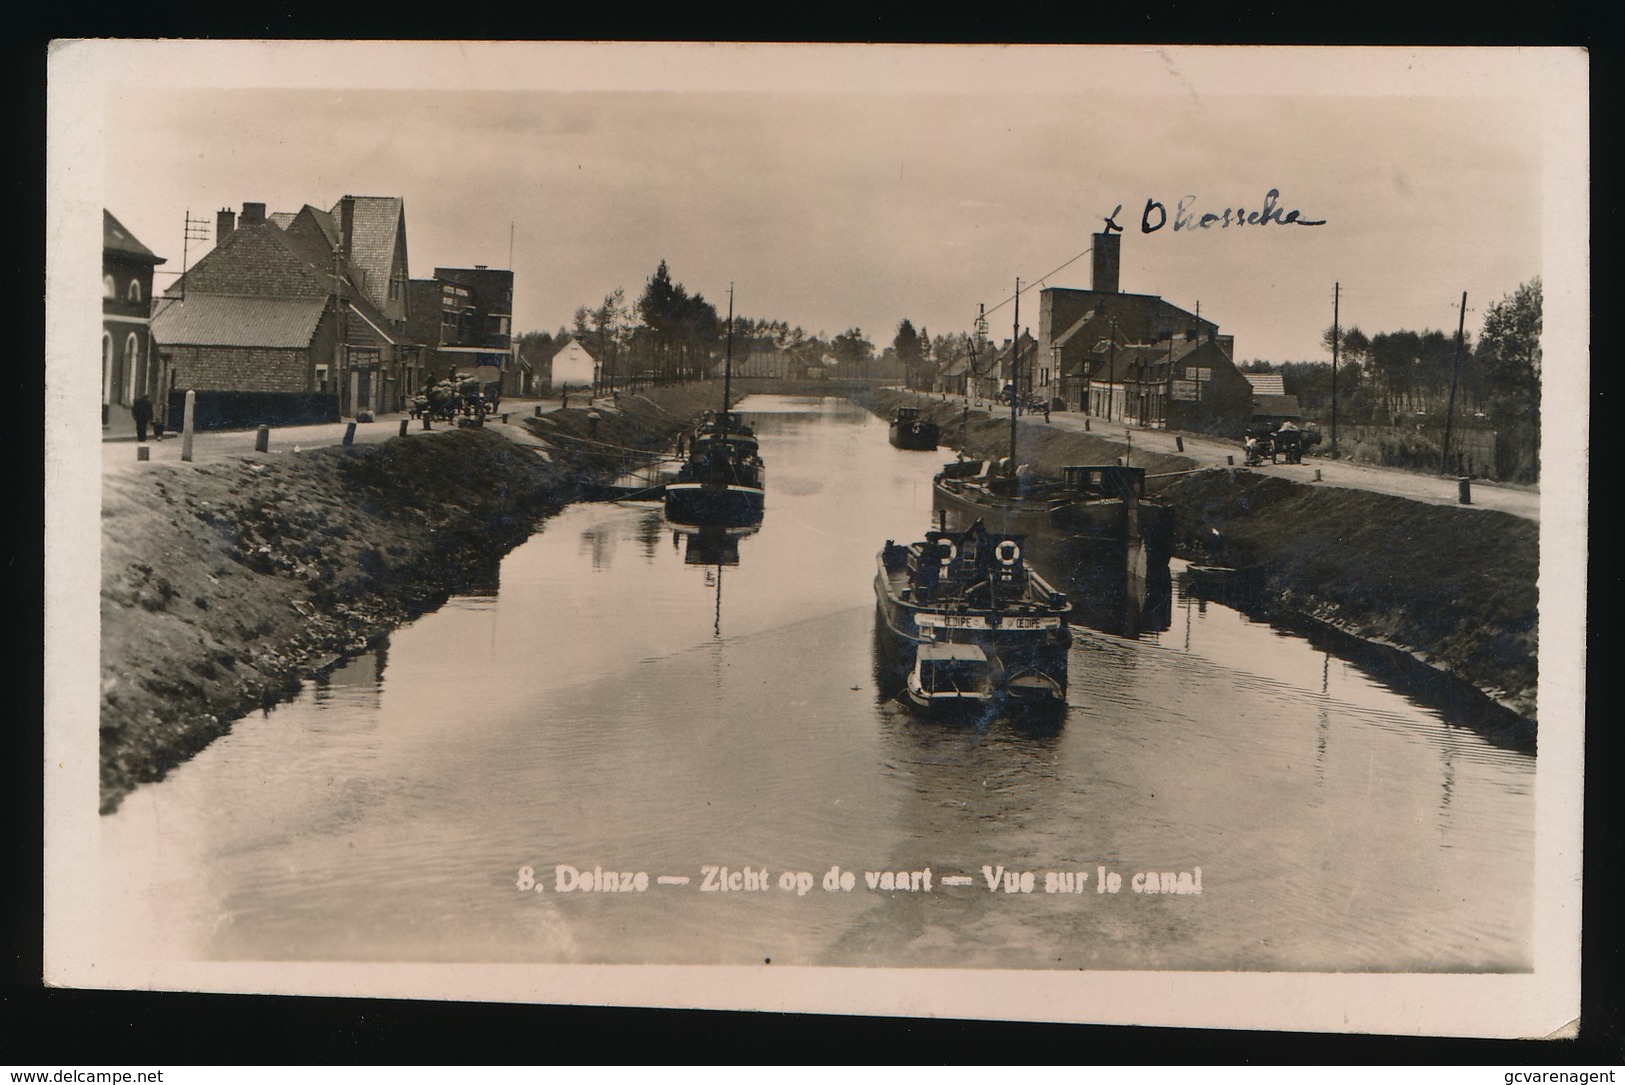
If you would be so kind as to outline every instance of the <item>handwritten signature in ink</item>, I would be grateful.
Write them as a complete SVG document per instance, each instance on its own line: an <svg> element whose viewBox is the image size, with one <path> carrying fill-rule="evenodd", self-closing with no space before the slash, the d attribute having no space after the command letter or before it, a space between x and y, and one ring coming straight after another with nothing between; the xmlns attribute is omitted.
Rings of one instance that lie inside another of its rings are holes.
<svg viewBox="0 0 1625 1085"><path fill-rule="evenodd" d="M1176 203L1171 225L1175 232L1188 230L1270 225L1321 226L1328 220L1311 220L1303 217L1300 209L1285 210L1279 203L1280 191L1271 187L1258 208L1224 207L1220 211L1198 213L1195 194L1183 196ZM1154 198L1147 198L1142 214L1140 228L1142 233L1148 234L1156 232L1171 224L1167 206ZM1124 229L1116 220L1123 208L1120 204L1106 217L1104 231L1121 233Z"/></svg>

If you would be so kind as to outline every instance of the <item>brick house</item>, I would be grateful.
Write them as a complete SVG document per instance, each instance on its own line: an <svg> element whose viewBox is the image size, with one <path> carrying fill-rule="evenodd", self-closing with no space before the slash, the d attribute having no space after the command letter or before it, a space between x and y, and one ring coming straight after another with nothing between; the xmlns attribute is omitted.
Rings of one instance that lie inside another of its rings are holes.
<svg viewBox="0 0 1625 1085"><path fill-rule="evenodd" d="M535 390L526 378L528 367L519 365L512 328L513 272L477 265L472 268L436 268L432 279L411 280L409 285L412 313L408 327L412 338L423 345L424 376L431 384L455 373L469 374L485 384L500 384L503 395L523 395Z"/></svg>
<svg viewBox="0 0 1625 1085"><path fill-rule="evenodd" d="M1252 413L1252 387L1215 340L1168 339L1149 344L1102 345L1089 361L1086 408L1091 414L1133 426L1186 430L1239 437Z"/></svg>
<svg viewBox="0 0 1625 1085"><path fill-rule="evenodd" d="M1035 366L1039 358L1036 341L1027 329L1023 329L1014 357L1008 338L992 353L991 358L980 367L976 377L977 391L983 398L992 399L1019 377L1019 391L1023 396L1030 395L1041 388L1036 379L1042 375Z"/></svg>
<svg viewBox="0 0 1625 1085"><path fill-rule="evenodd" d="M1069 408L1136 425L1190 429L1231 435L1240 433L1251 414L1251 387L1233 363L1233 337L1219 334L1217 324L1154 296L1119 291L1120 234L1094 234L1092 290L1046 288L1040 294L1037 375L1040 394L1063 399Z"/></svg>
<svg viewBox="0 0 1625 1085"><path fill-rule="evenodd" d="M362 411L398 411L420 380L420 354L405 335L408 309L404 210L397 198L346 196L328 212L307 205L298 212L267 216L263 203L243 203L240 220L229 208L218 212L215 247L168 289L153 311L153 334L166 367L166 400L177 418L186 389L198 392L197 427L208 428L330 420Z"/></svg>
<svg viewBox="0 0 1625 1085"><path fill-rule="evenodd" d="M154 352L150 320L155 266L165 262L137 239L110 213L104 208L102 377L101 422L107 428L118 414L120 422L128 417L128 408L143 392L157 401L164 381Z"/></svg>

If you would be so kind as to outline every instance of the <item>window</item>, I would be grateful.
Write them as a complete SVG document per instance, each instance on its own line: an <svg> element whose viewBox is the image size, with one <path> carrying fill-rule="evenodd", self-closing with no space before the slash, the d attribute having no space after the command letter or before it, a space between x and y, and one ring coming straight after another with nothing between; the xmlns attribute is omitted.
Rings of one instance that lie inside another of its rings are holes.
<svg viewBox="0 0 1625 1085"><path fill-rule="evenodd" d="M113 275L109 273L104 275L103 284L103 295L104 299L112 299L116 298L117 294L115 281Z"/></svg>
<svg viewBox="0 0 1625 1085"><path fill-rule="evenodd" d="M125 386L126 390L125 403L132 403L141 390L138 381L138 371L140 367L140 346L138 337L134 332L127 336L125 347Z"/></svg>
<svg viewBox="0 0 1625 1085"><path fill-rule="evenodd" d="M137 279L132 279L129 285L127 295L129 301L139 302L142 300L142 290L140 281Z"/></svg>
<svg viewBox="0 0 1625 1085"><path fill-rule="evenodd" d="M329 388L328 384L329 378L329 366L326 364L316 364L315 371L316 390L321 393L329 393Z"/></svg>
<svg viewBox="0 0 1625 1085"><path fill-rule="evenodd" d="M104 332L102 340L103 401L104 405L111 403L113 398L114 378L114 351L113 342L110 335ZM106 282L111 283L111 277L107 278Z"/></svg>

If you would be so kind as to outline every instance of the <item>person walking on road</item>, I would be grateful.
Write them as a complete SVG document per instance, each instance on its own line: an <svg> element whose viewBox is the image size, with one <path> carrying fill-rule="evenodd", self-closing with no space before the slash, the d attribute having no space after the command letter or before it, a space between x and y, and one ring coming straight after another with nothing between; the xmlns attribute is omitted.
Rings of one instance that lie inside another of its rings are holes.
<svg viewBox="0 0 1625 1085"><path fill-rule="evenodd" d="M138 442L143 443L147 442L147 428L153 417L153 406L149 396L144 393L133 402L131 413L136 426Z"/></svg>

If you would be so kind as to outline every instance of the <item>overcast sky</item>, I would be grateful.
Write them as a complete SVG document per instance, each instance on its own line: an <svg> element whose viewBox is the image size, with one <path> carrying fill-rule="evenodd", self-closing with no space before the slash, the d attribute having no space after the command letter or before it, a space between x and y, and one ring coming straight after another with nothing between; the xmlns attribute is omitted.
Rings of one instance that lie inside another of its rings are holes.
<svg viewBox="0 0 1625 1085"><path fill-rule="evenodd" d="M1154 294L1201 313L1235 337L1238 360L1324 357L1319 338L1332 319L1333 283L1342 283L1342 323L1366 329L1454 328L1460 293L1468 291L1468 329L1476 332L1486 306L1542 272L1543 214L1550 212L1542 74L1529 53L1090 49L615 47L325 46L174 43L128 46L98 58L85 124L100 123L101 202L179 272L183 219L255 200L275 211L332 206L344 193L404 197L412 275L428 278L436 265L513 267L517 329L554 329L619 285L633 302L662 258L675 278L723 307L732 280L740 314L780 320L831 336L854 325L883 347L904 317L934 333L970 330L980 302L990 309L1085 250L1107 214L1122 205L1122 290ZM1326 224L1174 230L1178 200L1193 196L1196 213L1258 208L1273 187L1283 209ZM1090 286L1088 256L1045 279L1046 286ZM1168 225L1149 235L1140 229L1147 198L1167 204ZM994 335L1009 335L1013 308L1005 303L989 318ZM1037 331L1037 294L1022 293L1021 323Z"/></svg>

